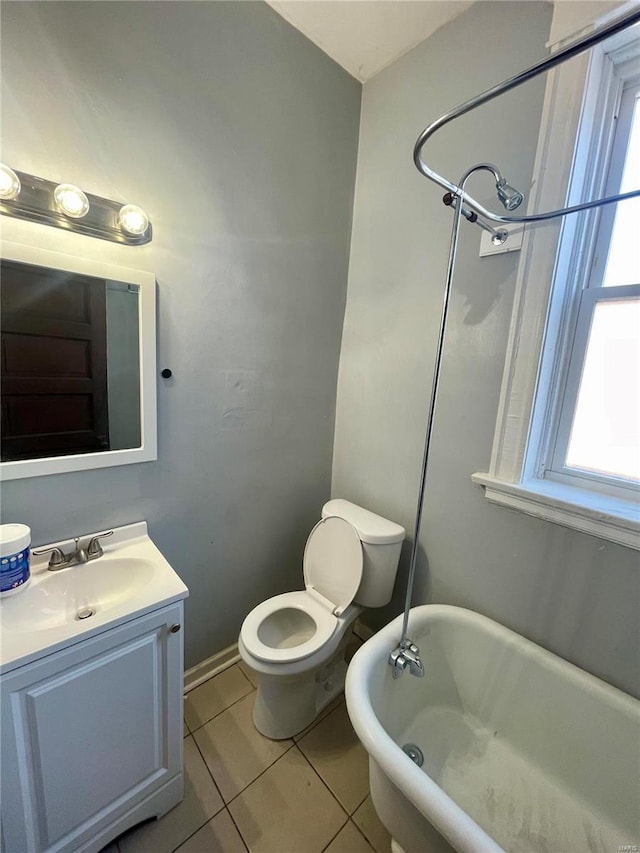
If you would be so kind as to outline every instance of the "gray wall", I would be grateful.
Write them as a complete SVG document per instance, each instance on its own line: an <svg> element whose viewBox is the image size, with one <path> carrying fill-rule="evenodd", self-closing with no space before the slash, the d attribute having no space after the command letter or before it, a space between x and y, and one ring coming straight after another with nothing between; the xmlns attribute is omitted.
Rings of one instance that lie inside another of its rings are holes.
<svg viewBox="0 0 640 853"><path fill-rule="evenodd" d="M481 2L364 85L348 295L340 365L332 492L382 513L412 529L437 328L447 260L451 215L440 201L443 192L418 174L412 163L412 147L421 129L448 109L544 56L552 8L537 2ZM478 259L479 230L465 224L453 295L421 537L421 552L415 602L449 602L484 613L625 690L638 692L638 609L640 577L637 552L490 504L469 476L488 467L505 353L518 254ZM496 162L517 187L529 188L545 81L537 81L485 106L439 133L428 147L428 159L446 175L457 179L470 165L485 160ZM393 606L368 615L374 625L385 621L401 609L407 558L406 550ZM489 177L476 176L471 186L488 202L493 194Z"/></svg>
<svg viewBox="0 0 640 853"><path fill-rule="evenodd" d="M138 203L146 209L154 225L154 242L147 248L126 248L125 266L147 265L158 280L159 368L170 366L175 378L159 385L159 459L153 463L19 481L3 486L3 519L30 523L35 544L146 518L155 541L190 588L185 632L188 666L235 642L242 618L259 600L301 584L301 559L305 538L329 495L338 357L345 299L361 86L263 3L243 2L21 2L2 6L3 162L47 178L72 181L97 194ZM33 225L34 238L68 249L67 234ZM77 249L96 256L108 251L108 244L78 236Z"/></svg>

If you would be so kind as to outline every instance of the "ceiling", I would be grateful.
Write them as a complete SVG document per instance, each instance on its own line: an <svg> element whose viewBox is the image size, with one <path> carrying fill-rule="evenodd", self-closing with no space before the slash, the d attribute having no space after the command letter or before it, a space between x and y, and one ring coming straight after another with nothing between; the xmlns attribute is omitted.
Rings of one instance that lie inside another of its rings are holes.
<svg viewBox="0 0 640 853"><path fill-rule="evenodd" d="M271 7L318 46L359 81L364 82L472 5L472 0L266 0Z"/></svg>

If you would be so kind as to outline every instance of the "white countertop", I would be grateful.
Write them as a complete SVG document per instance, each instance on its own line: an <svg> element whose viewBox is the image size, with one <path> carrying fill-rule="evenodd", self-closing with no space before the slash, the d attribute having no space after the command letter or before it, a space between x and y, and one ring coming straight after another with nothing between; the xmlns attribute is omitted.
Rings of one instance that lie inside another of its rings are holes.
<svg viewBox="0 0 640 853"><path fill-rule="evenodd" d="M88 563L76 565L54 572L47 570L49 555L32 556L30 581L25 589L0 599L0 673L7 672L188 596L188 589L148 536L147 526L145 521L114 529L114 535L102 541L104 555ZM93 606L96 612L89 618L79 621L75 614L85 606ZM60 547L67 553L73 551L73 540L51 544ZM85 543L92 534L81 536L81 544Z"/></svg>

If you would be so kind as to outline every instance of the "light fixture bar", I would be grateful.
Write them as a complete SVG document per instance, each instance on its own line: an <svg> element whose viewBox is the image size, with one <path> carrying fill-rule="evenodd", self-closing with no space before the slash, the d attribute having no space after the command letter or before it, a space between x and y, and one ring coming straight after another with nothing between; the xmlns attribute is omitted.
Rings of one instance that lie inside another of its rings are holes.
<svg viewBox="0 0 640 853"><path fill-rule="evenodd" d="M120 216L125 204L88 193L84 194L89 204L88 211L79 218L64 214L56 200L54 194L59 184L18 170L12 170L19 179L20 187L18 195L12 199L0 199L0 214L27 220L118 243L130 245L141 245L150 242L152 238L152 227L143 211L139 211L146 221L146 228L141 234L126 230L127 221Z"/></svg>

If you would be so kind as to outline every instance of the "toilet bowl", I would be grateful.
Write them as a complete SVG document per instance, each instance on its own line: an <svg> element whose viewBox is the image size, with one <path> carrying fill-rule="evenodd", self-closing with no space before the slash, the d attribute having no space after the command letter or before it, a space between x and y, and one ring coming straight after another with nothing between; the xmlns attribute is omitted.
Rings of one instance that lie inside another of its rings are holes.
<svg viewBox="0 0 640 853"><path fill-rule="evenodd" d="M346 669L345 653L353 623L365 607L382 606L390 600L405 532L402 527L345 500L331 500L323 507L322 518L311 531L305 547L303 562L305 589L275 596L261 603L249 613L242 625L238 646L242 658L258 675L258 685L253 713L254 724L261 733L273 739L288 738L302 731L343 688Z"/></svg>

